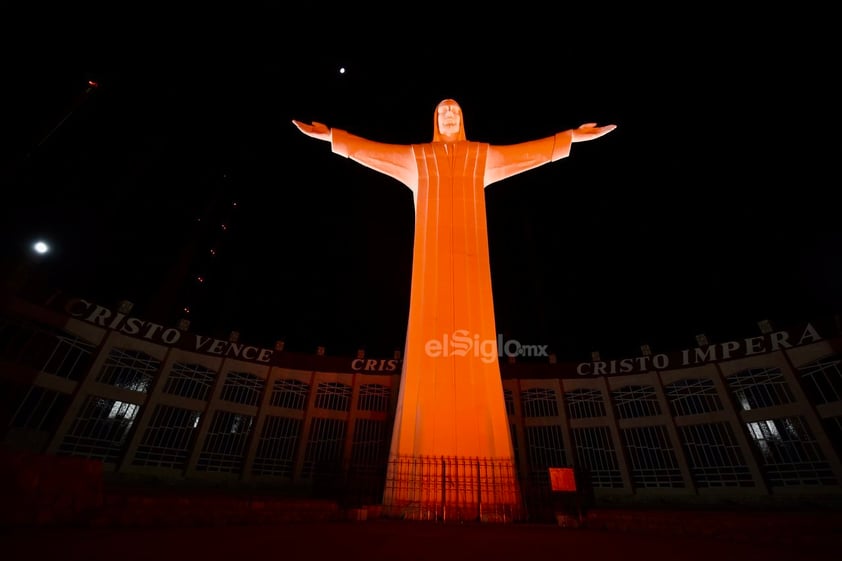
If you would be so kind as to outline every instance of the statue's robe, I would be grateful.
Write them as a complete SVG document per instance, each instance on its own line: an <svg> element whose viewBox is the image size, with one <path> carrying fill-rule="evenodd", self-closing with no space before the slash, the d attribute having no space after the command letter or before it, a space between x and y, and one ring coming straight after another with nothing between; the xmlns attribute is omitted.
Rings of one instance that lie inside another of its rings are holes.
<svg viewBox="0 0 842 561"><path fill-rule="evenodd" d="M426 495L437 501L445 495L434 489L418 488L430 486L429 477L419 478L409 466L420 459L443 458L472 467L457 477L456 469L451 467L446 479L455 489L474 488L476 480L484 480L473 467L476 461L510 470L511 483L503 485L496 502L517 503L513 448L500 371L493 303L484 188L495 182L569 155L572 134L568 131L542 139L502 146L468 141L399 145L371 141L338 129L332 129L332 151L400 181L412 191L415 211L415 227L410 300L406 341L390 451L390 478L413 480L387 482L386 503L416 502ZM458 491L460 504L477 502L476 491ZM481 499L486 506L495 500L486 489Z"/></svg>

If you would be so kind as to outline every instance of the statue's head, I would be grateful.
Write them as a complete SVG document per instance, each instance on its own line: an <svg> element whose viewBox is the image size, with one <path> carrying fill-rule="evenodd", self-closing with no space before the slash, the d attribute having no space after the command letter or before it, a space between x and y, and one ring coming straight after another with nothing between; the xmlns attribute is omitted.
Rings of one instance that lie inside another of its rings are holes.
<svg viewBox="0 0 842 561"><path fill-rule="evenodd" d="M466 136L462 112L460 107L457 102L452 99L446 99L437 104L434 116L434 129L433 142L447 142L466 141Z"/></svg>

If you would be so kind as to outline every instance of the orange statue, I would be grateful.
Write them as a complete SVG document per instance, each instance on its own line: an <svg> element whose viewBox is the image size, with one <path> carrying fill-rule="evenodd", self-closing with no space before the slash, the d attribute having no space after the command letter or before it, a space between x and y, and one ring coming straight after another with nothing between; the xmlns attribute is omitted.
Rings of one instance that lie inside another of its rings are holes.
<svg viewBox="0 0 842 561"><path fill-rule="evenodd" d="M573 143L596 139L616 129L616 125L597 126L593 122L540 139L505 146L467 141L461 108L452 98L440 102L435 109L433 142L407 145L376 142L315 122L308 124L293 120L293 124L305 135L331 143L332 151L398 180L412 191L416 216L409 315L401 381L392 438L384 506L400 509L403 516L414 518L450 517L475 518L516 516L520 503L513 450L500 372L492 294L484 189L493 183L568 156Z"/></svg>

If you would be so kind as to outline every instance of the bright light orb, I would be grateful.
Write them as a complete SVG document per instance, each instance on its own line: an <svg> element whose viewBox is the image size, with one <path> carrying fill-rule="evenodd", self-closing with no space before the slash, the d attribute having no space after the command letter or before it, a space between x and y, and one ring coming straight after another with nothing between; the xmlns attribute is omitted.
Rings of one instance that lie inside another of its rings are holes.
<svg viewBox="0 0 842 561"><path fill-rule="evenodd" d="M344 67L340 67L339 69L339 73L342 74L344 74L346 72L346 68Z"/></svg>
<svg viewBox="0 0 842 561"><path fill-rule="evenodd" d="M36 253L43 254L47 253L50 249L48 244L43 241L38 241L33 244L33 249Z"/></svg>

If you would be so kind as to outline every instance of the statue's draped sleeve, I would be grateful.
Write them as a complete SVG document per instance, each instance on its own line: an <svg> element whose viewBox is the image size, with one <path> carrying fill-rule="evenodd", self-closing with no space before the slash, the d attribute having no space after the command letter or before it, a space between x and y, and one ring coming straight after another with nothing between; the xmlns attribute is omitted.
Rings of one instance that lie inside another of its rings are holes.
<svg viewBox="0 0 842 561"><path fill-rule="evenodd" d="M373 141L351 134L344 130L333 128L331 144L333 153L349 158L369 168L396 179L414 191L417 189L418 175L418 170L414 151L411 145L392 144Z"/></svg>
<svg viewBox="0 0 842 561"><path fill-rule="evenodd" d="M333 128L331 143L333 152L393 178L410 188L415 195L418 187L419 174L413 146L372 141L352 134L340 129ZM485 186L540 166L569 156L572 140L572 131L564 131L549 137L510 145L489 145L483 180Z"/></svg>
<svg viewBox="0 0 842 561"><path fill-rule="evenodd" d="M567 130L546 138L509 145L493 145L489 147L484 177L484 185L487 186L493 183L540 166L569 156L572 140L572 131Z"/></svg>

